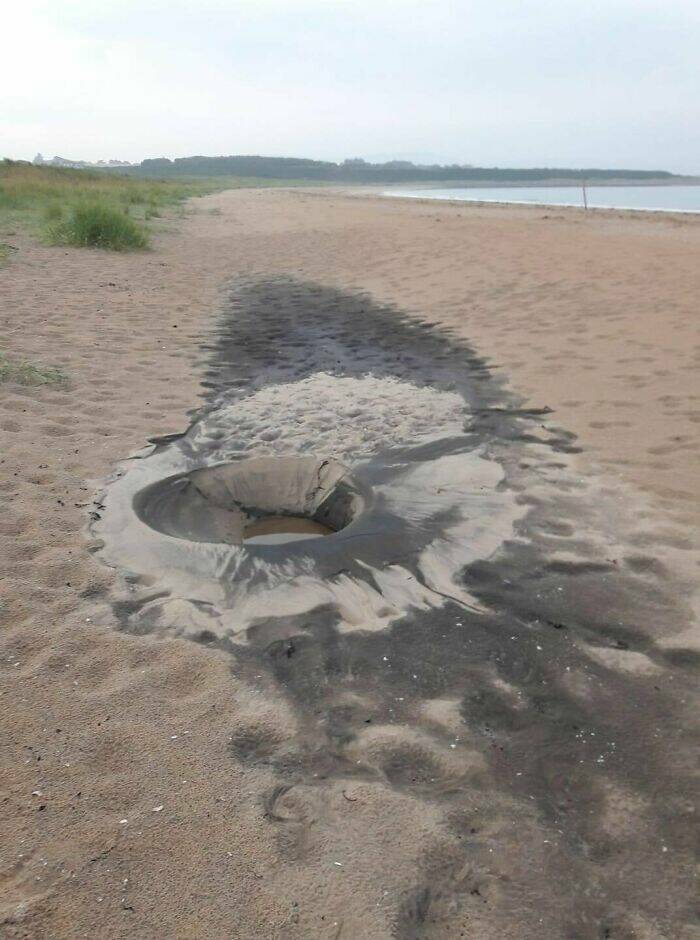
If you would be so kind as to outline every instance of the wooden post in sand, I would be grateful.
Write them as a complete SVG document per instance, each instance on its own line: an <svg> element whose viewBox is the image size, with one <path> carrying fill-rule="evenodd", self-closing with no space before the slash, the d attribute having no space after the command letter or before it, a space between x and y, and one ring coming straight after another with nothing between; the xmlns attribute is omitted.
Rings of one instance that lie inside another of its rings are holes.
<svg viewBox="0 0 700 940"><path fill-rule="evenodd" d="M584 208L586 211L588 207L587 204L587 200L586 183L585 178L582 182L582 188Z"/></svg>

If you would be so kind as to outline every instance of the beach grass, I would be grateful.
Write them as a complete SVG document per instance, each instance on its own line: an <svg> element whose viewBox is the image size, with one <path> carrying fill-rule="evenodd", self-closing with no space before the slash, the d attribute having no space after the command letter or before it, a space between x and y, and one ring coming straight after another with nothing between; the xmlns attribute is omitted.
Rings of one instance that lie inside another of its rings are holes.
<svg viewBox="0 0 700 940"><path fill-rule="evenodd" d="M0 159L0 244L18 231L28 231L52 244L63 244L81 247L97 247L120 251L144 249L149 245L149 224L170 214L184 215L184 203L187 199L227 189L263 186L294 185L294 181L282 181L244 177L153 179L107 171L46 166Z"/></svg>
<svg viewBox="0 0 700 940"><path fill-rule="evenodd" d="M28 362L9 359L4 353L0 353L0 383L10 382L26 386L47 385L60 385L65 384L67 380L65 374L59 369L35 365Z"/></svg>
<svg viewBox="0 0 700 940"><path fill-rule="evenodd" d="M97 247L121 251L147 248L149 241L146 225L150 219L158 218L191 196L202 195L224 187L212 181L173 181L145 180L99 171L33 165L25 162L4 160L0 162L0 239L19 230L28 230L54 244L64 244L82 247Z"/></svg>
<svg viewBox="0 0 700 940"><path fill-rule="evenodd" d="M67 245L78 247L94 247L119 251L126 251L144 249L149 246L149 235L144 225L138 223L127 214L123 207L115 207L102 201L73 206L65 218L60 218L48 224L46 231L47 240L52 244Z"/></svg>

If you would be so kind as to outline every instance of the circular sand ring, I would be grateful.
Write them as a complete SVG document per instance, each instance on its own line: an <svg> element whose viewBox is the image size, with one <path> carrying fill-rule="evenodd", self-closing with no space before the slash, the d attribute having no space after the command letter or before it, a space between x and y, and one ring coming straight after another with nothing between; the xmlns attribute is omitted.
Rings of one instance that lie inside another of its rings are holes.
<svg viewBox="0 0 700 940"><path fill-rule="evenodd" d="M231 544L278 544L330 535L347 527L364 509L368 496L344 465L335 460L312 457L260 457L202 468L162 480L148 486L136 495L133 508L140 520L153 529L169 536L195 542Z"/></svg>

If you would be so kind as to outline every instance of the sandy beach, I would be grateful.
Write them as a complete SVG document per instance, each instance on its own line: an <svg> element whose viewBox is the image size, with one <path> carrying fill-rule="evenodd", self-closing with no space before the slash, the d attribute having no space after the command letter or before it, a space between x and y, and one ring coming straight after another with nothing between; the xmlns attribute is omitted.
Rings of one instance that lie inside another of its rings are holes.
<svg viewBox="0 0 700 940"><path fill-rule="evenodd" d="M692 216L400 201L361 190L233 190L190 201L186 217L163 219L152 252L132 254L45 247L17 233L11 263L0 270L2 349L9 357L63 370L65 383L43 386L0 385L1 591L0 936L11 938L400 938L688 940L699 936L692 912L693 736L697 731L700 450L700 221ZM242 573L239 555L190 548L192 508L137 497L150 486L226 461L291 455L339 459L358 494L351 527L375 498L365 544L339 538L337 555L311 557L299 569L266 555Z"/></svg>

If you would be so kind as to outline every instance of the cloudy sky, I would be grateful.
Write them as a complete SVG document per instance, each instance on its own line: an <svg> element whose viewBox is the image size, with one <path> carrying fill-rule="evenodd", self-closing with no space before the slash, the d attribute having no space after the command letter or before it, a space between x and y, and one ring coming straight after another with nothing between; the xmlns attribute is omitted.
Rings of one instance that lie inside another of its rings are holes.
<svg viewBox="0 0 700 940"><path fill-rule="evenodd" d="M0 64L0 156L31 159L36 152L86 159L255 153L326 158L410 159L506 166L589 166L657 168L700 173L700 0L314 0L36 0L21 0L7 18Z"/></svg>

